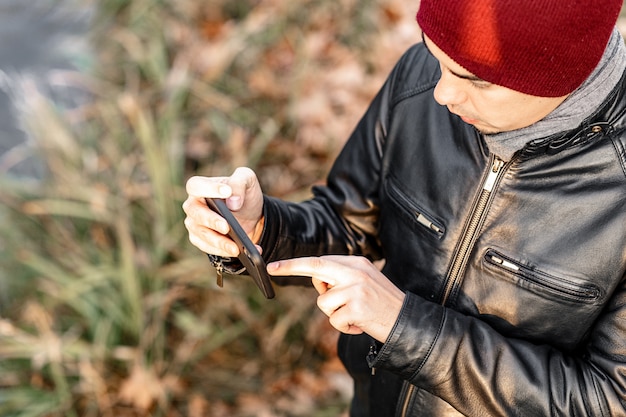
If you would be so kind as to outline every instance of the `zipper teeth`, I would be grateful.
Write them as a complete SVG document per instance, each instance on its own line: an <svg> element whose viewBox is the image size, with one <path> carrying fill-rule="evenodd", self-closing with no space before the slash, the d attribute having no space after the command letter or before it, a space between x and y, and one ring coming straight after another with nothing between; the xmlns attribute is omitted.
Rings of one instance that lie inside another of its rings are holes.
<svg viewBox="0 0 626 417"><path fill-rule="evenodd" d="M415 389L415 385L409 385L409 386L405 394L404 401L401 414L401 417L406 417L408 410L409 403Z"/></svg>
<svg viewBox="0 0 626 417"><path fill-rule="evenodd" d="M449 274L448 279L442 299L441 304L445 304L454 286L457 281L470 249L475 239L475 235L482 218L494 185L497 178L504 163L496 157L492 163L490 172L483 184L483 188L477 204L474 210L467 229L464 235L458 252L455 258Z"/></svg>
<svg viewBox="0 0 626 417"><path fill-rule="evenodd" d="M463 264L465 264L466 256L474 240L474 236L479 224L481 216L474 216L471 220L464 238L461 245L457 256L452 266L449 277L442 300L442 304L445 304L450 294L459 274ZM489 196L489 192L485 191L482 191L478 205L476 207L476 212L481 213L486 206Z"/></svg>

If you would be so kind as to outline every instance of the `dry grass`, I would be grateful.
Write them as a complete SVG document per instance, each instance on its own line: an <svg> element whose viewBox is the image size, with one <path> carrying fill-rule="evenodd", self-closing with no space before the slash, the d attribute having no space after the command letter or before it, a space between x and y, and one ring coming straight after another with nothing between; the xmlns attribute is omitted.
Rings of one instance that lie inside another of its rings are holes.
<svg viewBox="0 0 626 417"><path fill-rule="evenodd" d="M418 38L413 18L417 6L394 0L375 2L335 1L199 1L108 0L97 3L98 18L92 35L96 56L92 74L60 73L58 79L87 93L90 99L68 109L45 96L34 85L22 84L24 117L33 148L46 165L46 176L38 182L1 176L0 215L0 263L5 285L0 311L0 416L337 416L345 409L350 386L333 350L336 335L316 308L313 290L281 288L275 301L265 301L253 284L240 277L227 278L226 289L217 288L206 258L187 242L181 207L185 178L193 174L224 175L243 164L257 169L266 193L291 199L306 197L310 184L322 180L333 158L400 53Z"/></svg>

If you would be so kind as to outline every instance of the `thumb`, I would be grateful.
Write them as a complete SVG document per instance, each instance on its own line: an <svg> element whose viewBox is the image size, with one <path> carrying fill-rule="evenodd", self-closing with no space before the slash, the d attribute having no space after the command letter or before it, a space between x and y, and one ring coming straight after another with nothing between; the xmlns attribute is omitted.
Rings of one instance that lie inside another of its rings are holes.
<svg viewBox="0 0 626 417"><path fill-rule="evenodd" d="M252 169L245 167L238 167L229 178L228 183L232 189L232 195L227 200L228 207L232 210L239 210L242 206L247 195L256 188L260 188L256 174Z"/></svg>
<svg viewBox="0 0 626 417"><path fill-rule="evenodd" d="M232 193L231 187L225 184L227 177L213 177L193 176L186 181L186 190L189 195L194 197L203 198L207 197L210 198L228 198Z"/></svg>

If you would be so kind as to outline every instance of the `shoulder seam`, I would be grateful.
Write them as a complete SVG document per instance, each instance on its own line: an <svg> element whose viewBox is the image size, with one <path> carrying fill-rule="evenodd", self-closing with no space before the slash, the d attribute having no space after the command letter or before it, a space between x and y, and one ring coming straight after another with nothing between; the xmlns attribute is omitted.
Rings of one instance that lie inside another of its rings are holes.
<svg viewBox="0 0 626 417"><path fill-rule="evenodd" d="M439 77L433 75L438 72L438 67L433 56L425 56L426 53L421 43L416 43L402 56L398 67L394 70L396 73L394 83L398 82L400 86L408 82L407 88L392 92L390 103L390 107L393 107L402 101L413 96L432 90L437 84ZM410 81L413 71L417 71L421 72L425 70L426 72L421 74L427 79L413 79L414 84ZM420 65L413 67L416 62L420 62Z"/></svg>

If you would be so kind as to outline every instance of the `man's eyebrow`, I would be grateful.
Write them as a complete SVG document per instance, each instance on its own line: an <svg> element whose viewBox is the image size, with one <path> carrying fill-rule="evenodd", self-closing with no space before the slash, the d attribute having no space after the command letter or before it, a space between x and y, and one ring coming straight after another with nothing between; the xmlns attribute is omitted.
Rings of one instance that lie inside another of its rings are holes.
<svg viewBox="0 0 626 417"><path fill-rule="evenodd" d="M451 73L457 77L462 79L467 80L474 82L477 82L488 83L487 81L483 79L472 74L460 74L454 71L448 69Z"/></svg>
<svg viewBox="0 0 626 417"><path fill-rule="evenodd" d="M451 70L449 70L453 75L461 79L468 80L474 82L483 82L488 83L487 81L483 79L472 74L461 74ZM424 33L421 34L423 44L429 53L434 56L430 50L426 41Z"/></svg>

